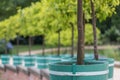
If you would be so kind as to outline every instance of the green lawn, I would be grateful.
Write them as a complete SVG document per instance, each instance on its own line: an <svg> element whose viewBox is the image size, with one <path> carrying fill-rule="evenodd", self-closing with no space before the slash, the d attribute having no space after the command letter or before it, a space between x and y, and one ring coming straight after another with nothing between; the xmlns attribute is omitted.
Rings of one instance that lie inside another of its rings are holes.
<svg viewBox="0 0 120 80"><path fill-rule="evenodd" d="M28 45L20 45L18 48L19 48L19 52L24 52L29 50L29 49ZM41 46L39 45L35 45L31 47L31 50L37 50L41 49ZM16 54L17 50L17 47L18 46L14 45L14 49L12 51L13 54Z"/></svg>
<svg viewBox="0 0 120 80"><path fill-rule="evenodd" d="M110 58L114 58L115 60L120 61L120 50L116 49L107 49L103 50L98 50L99 55L105 56ZM86 50L86 53L93 53L93 50Z"/></svg>
<svg viewBox="0 0 120 80"><path fill-rule="evenodd" d="M110 49L100 50L98 52L99 54L107 57L114 58L116 60L120 61L120 50L116 49L108 48ZM19 48L19 52L23 52L28 51L28 45L20 45ZM42 48L40 45L33 45L31 49L34 50L38 50ZM16 48L18 47L14 46L14 49L12 51L13 54L18 54L16 52ZM85 50L85 53L93 53L93 50ZM63 51L60 53L70 53L70 51ZM50 46L48 46L45 48L50 48ZM75 52L76 54L76 49ZM56 51L55 53L57 53Z"/></svg>
<svg viewBox="0 0 120 80"><path fill-rule="evenodd" d="M27 45L20 45L18 46L19 50L19 54L21 52L25 52L29 50L29 46ZM42 46L40 45L32 45L31 50L38 50L42 49ZM12 54L17 54L17 46L15 44L14 47L12 51ZM45 46L45 50L47 48L52 48L49 46Z"/></svg>

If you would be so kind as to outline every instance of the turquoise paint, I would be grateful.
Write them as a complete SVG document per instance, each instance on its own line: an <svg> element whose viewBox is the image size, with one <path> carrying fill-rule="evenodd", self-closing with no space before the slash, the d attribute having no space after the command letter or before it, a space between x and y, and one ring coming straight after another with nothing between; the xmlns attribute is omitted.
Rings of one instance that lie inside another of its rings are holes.
<svg viewBox="0 0 120 80"><path fill-rule="evenodd" d="M22 56L21 56L15 55L17 56L13 56L13 65L18 66L18 65L22 65Z"/></svg>
<svg viewBox="0 0 120 80"><path fill-rule="evenodd" d="M3 66L5 64L9 64L10 60L10 55L1 55L1 59Z"/></svg>
<svg viewBox="0 0 120 80"><path fill-rule="evenodd" d="M109 63L108 68L109 70L108 79L112 79L113 77L113 72L114 66L109 66L109 65L114 64L114 59L110 58L99 58L99 60L94 60L92 57L91 59L89 58L84 60L87 61L95 61L100 62L98 61L108 62L108 65Z"/></svg>
<svg viewBox="0 0 120 80"><path fill-rule="evenodd" d="M61 61L61 57L59 56L49 56L47 60L48 60L48 64L59 62Z"/></svg>
<svg viewBox="0 0 120 80"><path fill-rule="evenodd" d="M37 67L39 69L44 69L48 68L48 60L47 62L48 57L46 56L38 56L36 57Z"/></svg>
<svg viewBox="0 0 120 80"><path fill-rule="evenodd" d="M101 61L106 61L110 64L108 65L114 64L114 59L110 58L102 58L98 60ZM109 70L108 79L112 79L113 77L113 72L114 66L108 66Z"/></svg>
<svg viewBox="0 0 120 80"><path fill-rule="evenodd" d="M71 62L64 62L54 63L49 65L49 69L50 71L65 72L70 72L74 74L76 74L78 72L91 72L104 71L108 70L108 63L106 62L99 62L93 61L95 62L88 62L91 64L83 65L76 65L74 61L73 63ZM87 76L62 76L50 74L50 80L107 80L108 78L108 74L97 75ZM85 63L87 63L86 61Z"/></svg>
<svg viewBox="0 0 120 80"><path fill-rule="evenodd" d="M23 57L24 61L24 66L27 67L31 67L35 66L35 56L29 55L30 56L25 56Z"/></svg>

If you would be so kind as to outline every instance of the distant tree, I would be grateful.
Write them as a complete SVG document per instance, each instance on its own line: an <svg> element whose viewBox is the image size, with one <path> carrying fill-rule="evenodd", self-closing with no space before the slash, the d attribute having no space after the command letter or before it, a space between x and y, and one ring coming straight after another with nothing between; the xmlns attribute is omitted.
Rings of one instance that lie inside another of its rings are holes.
<svg viewBox="0 0 120 80"><path fill-rule="evenodd" d="M13 15L17 13L17 7L19 7L23 8L31 5L32 2L41 1L39 0L0 0L0 21L5 19L11 16L12 15Z"/></svg>

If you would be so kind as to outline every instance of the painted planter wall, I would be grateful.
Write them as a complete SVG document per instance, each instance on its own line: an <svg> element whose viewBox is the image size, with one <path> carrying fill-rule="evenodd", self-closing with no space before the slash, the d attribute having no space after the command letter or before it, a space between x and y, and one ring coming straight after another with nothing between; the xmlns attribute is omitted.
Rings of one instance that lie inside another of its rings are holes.
<svg viewBox="0 0 120 80"><path fill-rule="evenodd" d="M1 55L1 61L3 65L5 64L9 64L10 62L10 56L8 55Z"/></svg>
<svg viewBox="0 0 120 80"><path fill-rule="evenodd" d="M87 65L77 65L73 64L69 65L68 62L58 62L60 63L50 64L49 68L50 72L50 80L107 80L108 78L108 63L106 62L92 62Z"/></svg>
<svg viewBox="0 0 120 80"><path fill-rule="evenodd" d="M92 58L90 59L89 57L87 60L87 58L84 60L88 62L91 61L89 62L94 61L100 62L98 61L107 62L108 62L109 66L108 64L109 73L108 76L108 80L113 80L113 75L114 63L114 59L110 58L100 58L99 60L95 60Z"/></svg>
<svg viewBox="0 0 120 80"><path fill-rule="evenodd" d="M48 68L48 60L47 62L48 57L46 56L41 57L43 56L37 56L36 58L37 68L40 69L44 69Z"/></svg>
<svg viewBox="0 0 120 80"><path fill-rule="evenodd" d="M48 59L48 64L59 62L61 61L61 57L59 56L49 56Z"/></svg>
<svg viewBox="0 0 120 80"><path fill-rule="evenodd" d="M25 56L23 57L24 61L24 66L27 67L34 67L35 65L35 56Z"/></svg>
<svg viewBox="0 0 120 80"><path fill-rule="evenodd" d="M99 61L107 61L109 63L108 67L109 69L108 80L113 80L113 74L114 64L114 60L111 58L105 58L107 59L102 58L104 59L99 59Z"/></svg>
<svg viewBox="0 0 120 80"><path fill-rule="evenodd" d="M16 56L18 55L14 56L13 57L13 65L15 66L22 65L22 56Z"/></svg>

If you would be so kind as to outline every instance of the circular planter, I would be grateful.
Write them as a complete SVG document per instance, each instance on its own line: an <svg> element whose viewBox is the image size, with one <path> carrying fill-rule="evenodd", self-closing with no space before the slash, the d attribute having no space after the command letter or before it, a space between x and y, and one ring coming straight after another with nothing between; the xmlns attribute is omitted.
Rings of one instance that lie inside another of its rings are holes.
<svg viewBox="0 0 120 80"><path fill-rule="evenodd" d="M86 53L85 55L85 59L94 59L94 55L90 53Z"/></svg>
<svg viewBox="0 0 120 80"><path fill-rule="evenodd" d="M102 59L102 58L98 60L100 61L107 61L109 63L108 67L109 69L108 80L113 80L113 75L114 63L114 59L110 58L104 58Z"/></svg>
<svg viewBox="0 0 120 80"><path fill-rule="evenodd" d="M114 59L110 58L101 58L98 60L90 59L86 59L86 61L95 61L100 62L98 61L102 62L100 61L104 62L108 62L108 67L109 71L108 76L108 80L113 80L113 75L114 63Z"/></svg>
<svg viewBox="0 0 120 80"><path fill-rule="evenodd" d="M67 53L66 54L62 54L59 56L64 57L71 57L71 55Z"/></svg>
<svg viewBox="0 0 120 80"><path fill-rule="evenodd" d="M35 56L25 56L23 57L24 59L24 66L27 67L31 67L35 66Z"/></svg>
<svg viewBox="0 0 120 80"><path fill-rule="evenodd" d="M85 62L85 65L76 65L75 62L62 62L50 64L49 66L50 72L49 70L50 76L50 80L107 80L108 78L108 63L106 62L98 62L94 61L96 62Z"/></svg>
<svg viewBox="0 0 120 80"><path fill-rule="evenodd" d="M76 57L72 57L71 56L67 57L63 57L62 56L61 61L68 61L66 62L71 61L76 61Z"/></svg>
<svg viewBox="0 0 120 80"><path fill-rule="evenodd" d="M59 56L49 56L47 60L48 60L48 64L59 62L61 61L61 57Z"/></svg>
<svg viewBox="0 0 120 80"><path fill-rule="evenodd" d="M18 55L14 56L13 57L13 65L18 66L16 65L21 65L22 63L22 56L16 56Z"/></svg>
<svg viewBox="0 0 120 80"><path fill-rule="evenodd" d="M45 56L38 56L36 57L37 67L39 69L43 69L48 68L48 63L47 58L49 57Z"/></svg>
<svg viewBox="0 0 120 80"><path fill-rule="evenodd" d="M1 55L1 61L3 65L5 64L9 64L10 60L10 56L8 55Z"/></svg>

